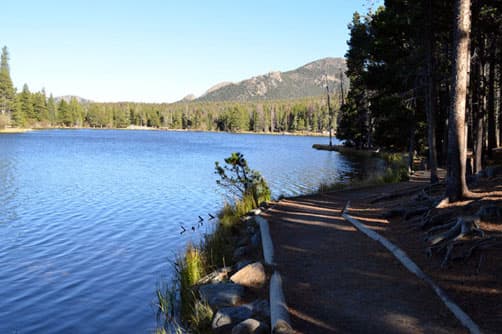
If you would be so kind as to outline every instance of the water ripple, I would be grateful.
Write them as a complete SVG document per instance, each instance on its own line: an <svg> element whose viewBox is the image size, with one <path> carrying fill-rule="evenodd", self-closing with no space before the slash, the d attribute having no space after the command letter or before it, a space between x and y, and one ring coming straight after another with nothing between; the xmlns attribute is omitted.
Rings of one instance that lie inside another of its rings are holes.
<svg viewBox="0 0 502 334"><path fill-rule="evenodd" d="M231 151L240 151L248 158L251 167L261 171L269 182L274 196L299 194L312 191L321 183L340 179L352 171L352 164L333 152L317 152L310 147L321 138L221 134L82 130L78 131L43 131L0 137L0 253L0 333L23 332L77 332L81 333L150 332L155 327L154 292L159 279L170 275L168 261L189 242L198 242L203 234L212 228L208 221L195 233L179 234L181 223L188 228L197 225L199 215L215 214L223 201L222 191L215 186L214 161L222 161Z"/></svg>

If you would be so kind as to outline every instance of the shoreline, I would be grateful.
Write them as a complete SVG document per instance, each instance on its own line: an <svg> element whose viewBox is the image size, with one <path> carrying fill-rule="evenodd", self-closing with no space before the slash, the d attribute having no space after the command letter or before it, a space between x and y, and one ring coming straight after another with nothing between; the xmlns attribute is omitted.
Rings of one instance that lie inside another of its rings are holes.
<svg viewBox="0 0 502 334"><path fill-rule="evenodd" d="M35 129L27 128L3 128L5 129L0 129L0 134L16 134L30 132L34 130Z"/></svg>
<svg viewBox="0 0 502 334"><path fill-rule="evenodd" d="M280 136L296 136L327 137L330 135L322 133L306 131L292 132L265 132L243 131L238 131L234 132L196 129L180 129L162 128L158 128L139 126L132 126L125 128L118 128L106 127L102 128L90 127L62 127L18 128L10 128L0 129L0 133L22 133L41 130L113 130L136 131L155 131L178 132L193 132L216 133L241 134L263 135Z"/></svg>

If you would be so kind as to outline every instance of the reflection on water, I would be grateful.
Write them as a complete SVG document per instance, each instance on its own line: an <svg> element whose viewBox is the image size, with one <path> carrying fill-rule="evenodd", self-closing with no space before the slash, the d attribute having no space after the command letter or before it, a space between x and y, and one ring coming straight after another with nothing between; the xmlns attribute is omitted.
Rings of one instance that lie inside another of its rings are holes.
<svg viewBox="0 0 502 334"><path fill-rule="evenodd" d="M198 216L217 212L222 200L222 194L215 184L214 161L221 161L233 151L243 152L253 169L260 170L270 184L274 196L300 194L317 188L320 183L346 179L357 162L347 160L335 152L316 151L310 147L325 138L225 134L190 132L96 131L88 130L54 130L0 136L0 269L0 333L25 332L75 332L84 333L149 332L155 327L154 290L161 277L169 275L168 260L189 241L197 241L203 231L181 235L179 225L197 225Z"/></svg>

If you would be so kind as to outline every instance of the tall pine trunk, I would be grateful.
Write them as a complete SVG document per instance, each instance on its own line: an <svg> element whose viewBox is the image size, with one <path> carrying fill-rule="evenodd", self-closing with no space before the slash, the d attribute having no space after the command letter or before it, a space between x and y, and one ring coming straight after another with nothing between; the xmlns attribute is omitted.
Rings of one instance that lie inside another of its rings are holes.
<svg viewBox="0 0 502 334"><path fill-rule="evenodd" d="M487 100L488 128L488 148L487 152L489 157L492 157L492 149L496 147L496 129L495 106L495 61L496 47L494 42L494 38L492 38L490 49L489 63L488 88Z"/></svg>
<svg viewBox="0 0 502 334"><path fill-rule="evenodd" d="M452 107L449 114L448 135L448 177L445 197L451 202L460 200L464 195L468 194L468 190L466 182L466 146L465 125L466 103L467 83L469 52L469 39L471 26L470 21L470 0L455 0L455 6L454 55L452 93Z"/></svg>
<svg viewBox="0 0 502 334"><path fill-rule="evenodd" d="M499 145L501 145L502 147L502 58L501 60L502 56L501 54L499 57L499 70L498 74L499 74L498 78L499 98L498 121L499 139Z"/></svg>
<svg viewBox="0 0 502 334"><path fill-rule="evenodd" d="M426 34L425 41L426 75L425 107L428 129L428 149L429 147L428 163L430 171L430 182L433 184L438 182L437 169L437 162L435 126L435 105L433 71L433 59L432 55L433 51L432 42L432 0L427 0L426 6L427 18Z"/></svg>
<svg viewBox="0 0 502 334"><path fill-rule="evenodd" d="M473 153L474 161L473 172L476 173L482 170L483 144L483 109L481 104L482 102L480 91L482 66L479 56L483 49L479 47L476 51L477 55L476 60L473 65L473 69L471 74L472 100L472 106L473 122L472 126L473 130Z"/></svg>

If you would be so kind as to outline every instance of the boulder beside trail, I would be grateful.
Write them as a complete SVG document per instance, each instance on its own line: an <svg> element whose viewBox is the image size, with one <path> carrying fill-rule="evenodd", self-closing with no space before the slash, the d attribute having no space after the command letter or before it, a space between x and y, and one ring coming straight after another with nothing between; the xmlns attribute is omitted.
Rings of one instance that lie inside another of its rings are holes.
<svg viewBox="0 0 502 334"><path fill-rule="evenodd" d="M266 282L266 275L264 265L260 262L256 262L248 265L244 267L231 276L230 280L235 283L249 288L260 288L264 286Z"/></svg>

